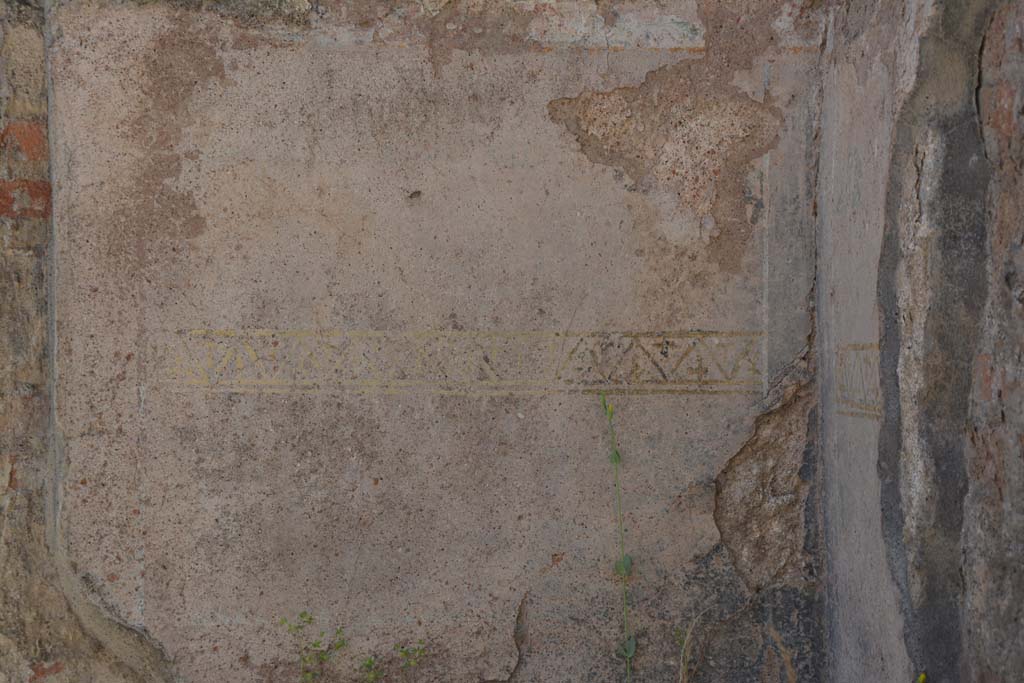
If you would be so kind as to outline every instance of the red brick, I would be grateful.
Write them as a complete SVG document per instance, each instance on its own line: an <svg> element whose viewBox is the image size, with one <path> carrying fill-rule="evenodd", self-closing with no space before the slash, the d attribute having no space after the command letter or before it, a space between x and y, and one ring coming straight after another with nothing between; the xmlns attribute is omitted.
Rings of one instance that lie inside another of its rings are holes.
<svg viewBox="0 0 1024 683"><path fill-rule="evenodd" d="M45 124L32 121L16 121L10 123L0 134L0 148L9 154L13 147L19 152L20 158L26 161L45 161L48 157L47 133Z"/></svg>
<svg viewBox="0 0 1024 683"><path fill-rule="evenodd" d="M13 218L49 218L51 207L50 203L51 193L50 182L38 180L0 180L0 217Z"/></svg>
<svg viewBox="0 0 1024 683"><path fill-rule="evenodd" d="M58 674L64 670L64 664L58 661L49 666L42 662L36 663L31 666L32 675L29 679L29 683L41 680L52 675Z"/></svg>

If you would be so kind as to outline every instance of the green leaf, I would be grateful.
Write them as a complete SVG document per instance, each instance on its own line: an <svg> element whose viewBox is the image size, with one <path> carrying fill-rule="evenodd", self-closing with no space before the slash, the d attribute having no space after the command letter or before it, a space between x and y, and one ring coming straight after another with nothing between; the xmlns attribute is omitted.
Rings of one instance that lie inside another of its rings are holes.
<svg viewBox="0 0 1024 683"><path fill-rule="evenodd" d="M636 640L635 636L631 635L620 644L617 650L617 654L625 659L629 660L633 658L636 652Z"/></svg>
<svg viewBox="0 0 1024 683"><path fill-rule="evenodd" d="M633 559L630 555L626 554L615 563L615 573L620 576L625 577L632 576Z"/></svg>
<svg viewBox="0 0 1024 683"><path fill-rule="evenodd" d="M617 448L613 448L610 457L611 462L616 465L621 463L621 454Z"/></svg>

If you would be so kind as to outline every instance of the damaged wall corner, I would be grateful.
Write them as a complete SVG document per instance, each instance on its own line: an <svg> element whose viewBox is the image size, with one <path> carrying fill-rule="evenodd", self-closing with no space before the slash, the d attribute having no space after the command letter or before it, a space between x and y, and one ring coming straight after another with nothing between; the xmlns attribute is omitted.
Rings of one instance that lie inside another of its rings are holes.
<svg viewBox="0 0 1024 683"><path fill-rule="evenodd" d="M815 535L817 509L808 506L816 457L814 441L816 392L813 384L798 387L776 408L759 416L755 422L754 433L716 478L715 520L724 544L744 582L751 591L757 592L775 583L793 580L814 580L817 571L808 571L808 564L813 565L817 546Z"/></svg>

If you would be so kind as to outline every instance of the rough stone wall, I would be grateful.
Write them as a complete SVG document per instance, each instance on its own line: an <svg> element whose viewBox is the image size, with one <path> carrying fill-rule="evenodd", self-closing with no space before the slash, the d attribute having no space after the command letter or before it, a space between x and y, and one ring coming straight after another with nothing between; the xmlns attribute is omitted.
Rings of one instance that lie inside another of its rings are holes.
<svg viewBox="0 0 1024 683"><path fill-rule="evenodd" d="M1009 140L1020 136L1019 3L851 3L835 14L824 108L819 196L819 281L823 450L830 585L828 616L832 674L839 680L908 680L924 671L929 681L1010 680L1020 676L1020 661L1014 659L1021 590L1019 567L1019 509L1000 494L1018 472L1001 445L1015 438L1013 391L1001 395L998 377L1013 376L1007 359L1016 352L1017 333L1012 331L1013 235L1018 233L1019 153Z"/></svg>
<svg viewBox="0 0 1024 683"><path fill-rule="evenodd" d="M983 308L972 378L965 462L967 483L963 516L963 679L988 683L1019 678L1024 669L1024 592L1024 499L1020 496L1024 489L1024 402L1021 359L1024 341L1022 273L1024 269L1024 37L1024 3L1004 4L987 20L980 57L977 97L984 152L992 175L985 210L988 229ZM979 305L981 297L971 299Z"/></svg>

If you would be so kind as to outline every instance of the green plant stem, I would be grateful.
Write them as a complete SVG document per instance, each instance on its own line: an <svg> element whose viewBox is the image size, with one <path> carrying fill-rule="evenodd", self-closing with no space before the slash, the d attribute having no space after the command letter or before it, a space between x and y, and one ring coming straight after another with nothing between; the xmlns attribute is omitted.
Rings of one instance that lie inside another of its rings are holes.
<svg viewBox="0 0 1024 683"><path fill-rule="evenodd" d="M624 547L624 528L622 510L622 496L620 478L620 463L614 464L614 474L616 497L616 512L620 550L620 560L624 562L626 553ZM628 638L630 634L629 627L627 576L621 576L622 589L623 611L623 625L624 637Z"/></svg>
<svg viewBox="0 0 1024 683"><path fill-rule="evenodd" d="M622 507L622 492L620 472L621 458L618 448L617 437L613 422L613 414L606 409L611 442L614 477L616 518L620 553L620 562L624 567L626 560L624 526ZM631 635L629 623L628 594L628 576L624 572L621 576L622 593L623 629L623 640L627 642ZM632 657L626 657L626 678L627 682L631 681L631 667Z"/></svg>
<svg viewBox="0 0 1024 683"><path fill-rule="evenodd" d="M712 608L709 606L700 612L690 620L684 636L677 628L676 635L676 641L680 647L680 661L678 683L687 683L689 679L689 654L693 632L700 619Z"/></svg>
<svg viewBox="0 0 1024 683"><path fill-rule="evenodd" d="M689 676L689 651L692 633L696 624L707 610L705 609L690 621L680 647L680 658L679 683L687 683Z"/></svg>

